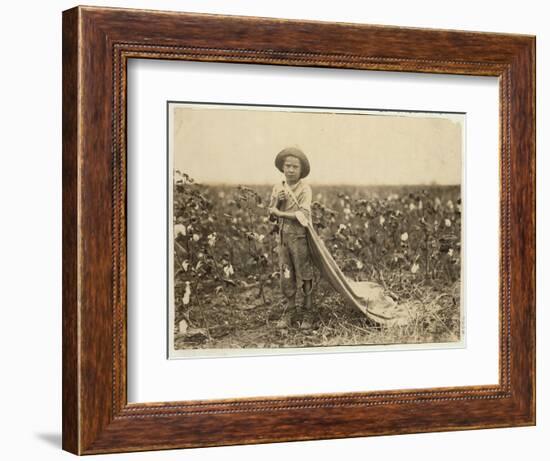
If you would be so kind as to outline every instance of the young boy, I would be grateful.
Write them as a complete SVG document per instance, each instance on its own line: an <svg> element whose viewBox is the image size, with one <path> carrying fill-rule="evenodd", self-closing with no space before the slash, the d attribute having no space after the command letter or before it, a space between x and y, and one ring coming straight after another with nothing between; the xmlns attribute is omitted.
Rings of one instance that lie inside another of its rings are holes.
<svg viewBox="0 0 550 461"><path fill-rule="evenodd" d="M306 311L311 311L312 303L311 299L313 274L311 257L308 247L306 235L306 229L307 221L311 222L311 208L312 194L311 187L302 181L310 172L310 164L305 154L297 148L286 148L277 154L274 165L285 175L285 180L273 187L269 208L269 213L277 218L279 222L279 254L281 289L284 295L288 300L290 309L295 320L300 321L302 316L301 309L296 307L296 297L298 288L302 288L304 295L304 307Z"/></svg>

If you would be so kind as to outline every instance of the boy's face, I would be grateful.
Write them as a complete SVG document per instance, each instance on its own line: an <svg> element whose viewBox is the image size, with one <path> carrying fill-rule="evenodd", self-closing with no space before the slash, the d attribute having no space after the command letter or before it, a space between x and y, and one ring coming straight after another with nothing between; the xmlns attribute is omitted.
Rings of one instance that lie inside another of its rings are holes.
<svg viewBox="0 0 550 461"><path fill-rule="evenodd" d="M301 163L299 159L295 157L291 156L287 156L284 161L283 166L283 172L287 181L291 183L297 182L301 176Z"/></svg>

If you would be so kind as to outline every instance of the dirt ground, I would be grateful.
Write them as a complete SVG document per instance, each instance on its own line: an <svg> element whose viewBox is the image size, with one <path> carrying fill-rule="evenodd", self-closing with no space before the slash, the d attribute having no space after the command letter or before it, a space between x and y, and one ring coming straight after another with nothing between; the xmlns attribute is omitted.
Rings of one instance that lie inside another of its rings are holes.
<svg viewBox="0 0 550 461"><path fill-rule="evenodd" d="M455 287L454 293L436 293L430 289L425 289L415 294L416 299L403 300L414 314L412 323L404 327L382 327L374 324L356 308L344 304L340 296L322 279L315 284L312 311L297 313L289 309L286 301L281 294L277 281L265 286L263 297L258 285L249 287L227 286L224 293L205 294L199 306L177 313L175 325L175 349L233 349L311 347L319 346L453 342L459 340L459 287ZM232 301L226 303L225 296ZM300 297L297 304L302 305Z"/></svg>

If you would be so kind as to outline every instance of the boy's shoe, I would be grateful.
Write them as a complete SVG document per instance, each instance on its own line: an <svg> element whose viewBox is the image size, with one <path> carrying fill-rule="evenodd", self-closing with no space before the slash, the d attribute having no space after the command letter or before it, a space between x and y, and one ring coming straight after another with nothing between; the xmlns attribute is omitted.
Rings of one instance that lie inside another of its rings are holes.
<svg viewBox="0 0 550 461"><path fill-rule="evenodd" d="M301 308L295 308L291 314L291 325L294 326L300 327L301 324L303 319L304 314Z"/></svg>
<svg viewBox="0 0 550 461"><path fill-rule="evenodd" d="M278 320L275 325L276 325L276 328L281 329L285 329L289 327L291 323L290 319L288 314L286 314Z"/></svg>
<svg viewBox="0 0 550 461"><path fill-rule="evenodd" d="M315 324L316 318L311 311L306 311L302 317L300 325L301 330L306 330L311 329L313 328Z"/></svg>
<svg viewBox="0 0 550 461"><path fill-rule="evenodd" d="M283 301L278 302L271 310L268 315L268 321L279 321L283 320L286 315L288 318L288 312L290 312L294 309L294 305L290 303L288 304Z"/></svg>

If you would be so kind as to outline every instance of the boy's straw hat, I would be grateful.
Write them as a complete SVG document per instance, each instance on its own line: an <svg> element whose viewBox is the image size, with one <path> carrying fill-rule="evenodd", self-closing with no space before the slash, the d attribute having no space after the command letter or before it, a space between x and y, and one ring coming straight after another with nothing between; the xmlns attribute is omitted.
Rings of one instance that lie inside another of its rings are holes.
<svg viewBox="0 0 550 461"><path fill-rule="evenodd" d="M295 157L299 159L301 164L301 178L307 177L310 171L310 166L309 161L304 153L300 149L292 147L288 147L280 151L277 155L275 159L275 165L277 169L283 172L284 161L287 156L291 156Z"/></svg>

